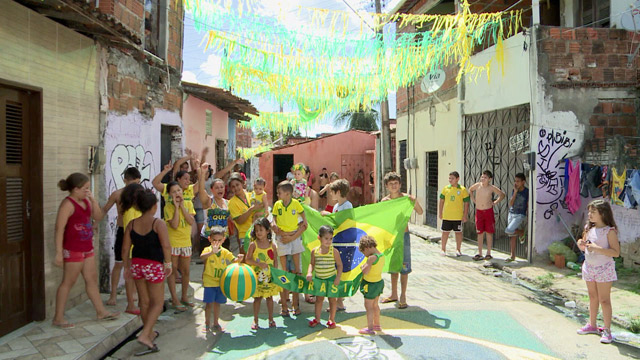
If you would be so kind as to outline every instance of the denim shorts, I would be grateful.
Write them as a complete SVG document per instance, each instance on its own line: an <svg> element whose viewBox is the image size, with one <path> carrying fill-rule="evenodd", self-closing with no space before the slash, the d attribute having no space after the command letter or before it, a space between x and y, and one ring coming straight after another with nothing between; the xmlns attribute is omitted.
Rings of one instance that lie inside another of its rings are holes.
<svg viewBox="0 0 640 360"><path fill-rule="evenodd" d="M506 230L505 228L505 233L508 235L513 235L519 229L520 229L522 224L525 220L527 215L510 213L508 215L508 224Z"/></svg>
<svg viewBox="0 0 640 360"><path fill-rule="evenodd" d="M221 287L204 287L203 302L206 303L214 303L225 304L227 301L227 299L222 292L220 288Z"/></svg>
<svg viewBox="0 0 640 360"><path fill-rule="evenodd" d="M403 260L403 264L402 269L400 272L400 274L404 275L408 274L412 272L411 263L411 252L410 233L405 231L404 236L404 241Z"/></svg>

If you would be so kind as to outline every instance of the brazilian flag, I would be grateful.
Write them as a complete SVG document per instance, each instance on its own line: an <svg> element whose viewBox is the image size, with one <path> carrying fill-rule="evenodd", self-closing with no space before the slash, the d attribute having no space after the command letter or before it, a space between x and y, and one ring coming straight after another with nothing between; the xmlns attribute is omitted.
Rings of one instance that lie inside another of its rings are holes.
<svg viewBox="0 0 640 360"><path fill-rule="evenodd" d="M317 211L303 204L309 226L303 234L303 244L306 250L302 255L303 269L307 269L310 261L310 251L319 246L318 231L322 225L330 225L334 230L333 246L339 251L343 266L342 281L353 281L361 272L360 266L365 260L365 256L358 249L360 238L366 234L375 238L378 245L378 250L384 254L386 258L384 272L400 272L402 268L404 243L403 236L414 207L413 202L406 196L400 198L340 211L331 215L323 216Z"/></svg>

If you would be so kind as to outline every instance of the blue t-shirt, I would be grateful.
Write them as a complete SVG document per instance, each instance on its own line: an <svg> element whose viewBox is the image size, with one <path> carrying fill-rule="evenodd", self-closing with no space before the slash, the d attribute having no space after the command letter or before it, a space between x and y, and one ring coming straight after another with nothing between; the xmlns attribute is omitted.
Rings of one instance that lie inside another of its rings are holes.
<svg viewBox="0 0 640 360"><path fill-rule="evenodd" d="M513 206L509 210L510 213L517 214L526 215L528 206L529 191L527 187L524 187L524 189L516 194L516 197ZM512 195L513 197L513 190Z"/></svg>

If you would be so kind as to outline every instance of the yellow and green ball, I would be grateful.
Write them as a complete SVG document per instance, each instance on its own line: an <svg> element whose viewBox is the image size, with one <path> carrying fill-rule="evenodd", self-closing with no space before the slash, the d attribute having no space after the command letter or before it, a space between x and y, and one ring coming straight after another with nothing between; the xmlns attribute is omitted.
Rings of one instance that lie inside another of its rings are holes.
<svg viewBox="0 0 640 360"><path fill-rule="evenodd" d="M229 299L235 301L243 301L253 296L257 286L257 277L253 269L248 265L239 263L235 263L228 266L223 273L220 282L220 287L223 294Z"/></svg>

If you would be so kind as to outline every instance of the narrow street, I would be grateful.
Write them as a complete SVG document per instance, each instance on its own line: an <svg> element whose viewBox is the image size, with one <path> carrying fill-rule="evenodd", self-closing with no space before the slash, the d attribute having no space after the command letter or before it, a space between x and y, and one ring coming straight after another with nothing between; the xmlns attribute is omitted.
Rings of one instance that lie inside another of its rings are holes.
<svg viewBox="0 0 640 360"><path fill-rule="evenodd" d="M227 330L222 335L202 335L203 311L199 303L193 312L174 314L171 309L164 313L157 328L161 334L157 342L161 352L145 356L149 359L215 359L267 358L272 359L521 359L613 359L640 358L640 351L620 344L606 345L600 344L598 335L579 336L575 333L581 324L531 300L534 295L530 290L479 271L483 264L471 261L473 250L470 244L463 244L463 258L439 256L439 244L432 244L412 235L413 273L409 277L408 309L396 309L393 304L381 304L383 331L372 337L358 335L357 330L367 324L362 297L359 293L345 301L347 311L337 315L338 328L329 330L322 326L311 329L307 325L313 310L313 305L303 303L303 316L287 318L276 316L277 329L268 329L264 305L261 314L261 329L256 332L250 329L252 318L251 299L242 304L230 302L222 307L222 326ZM128 359L143 348L132 340L111 355L110 359ZM197 299L201 299L202 291L200 282L201 264L192 267L192 283ZM386 275L384 296L389 295L390 285Z"/></svg>

